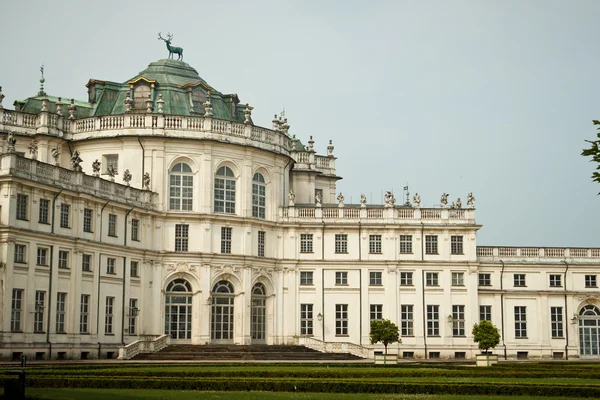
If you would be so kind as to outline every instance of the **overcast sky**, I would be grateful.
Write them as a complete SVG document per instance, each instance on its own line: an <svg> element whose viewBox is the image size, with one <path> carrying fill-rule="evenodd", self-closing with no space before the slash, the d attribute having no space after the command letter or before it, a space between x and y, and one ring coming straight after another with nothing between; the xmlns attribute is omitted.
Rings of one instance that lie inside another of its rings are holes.
<svg viewBox="0 0 600 400"><path fill-rule="evenodd" d="M253 120L258 125L270 127L273 114L285 108L290 130L305 143L312 134L319 153L324 155L329 138L334 141L338 174L345 178L337 185L347 201L358 202L362 192L374 203L380 203L384 191L393 190L400 198L404 184L421 195L423 206L439 206L441 192L449 192L451 201L472 191L476 198L479 245L554 246L599 246L599 185L591 183L592 164L580 155L586 139L596 138L592 119L600 119L599 0L435 1L148 1L139 2L104 0L100 2L74 1L8 1L2 4L0 82L6 97L3 105L10 109L13 101L37 94L40 64L44 64L48 94L84 100L87 96L85 85L90 78L124 82L151 63L168 55L163 42L157 40L158 31L174 33L173 45L184 47L185 60L212 86L224 93L238 93L242 102L254 105Z"/></svg>

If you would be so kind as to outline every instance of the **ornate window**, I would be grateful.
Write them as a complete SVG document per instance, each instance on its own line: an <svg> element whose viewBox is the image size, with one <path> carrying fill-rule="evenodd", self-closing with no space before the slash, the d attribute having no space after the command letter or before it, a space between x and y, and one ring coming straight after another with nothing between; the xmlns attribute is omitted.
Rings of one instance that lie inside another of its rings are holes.
<svg viewBox="0 0 600 400"><path fill-rule="evenodd" d="M200 89L195 89L192 93L192 100L193 108L194 112L200 113L204 113L204 105L203 105L206 101L207 97L205 93Z"/></svg>
<svg viewBox="0 0 600 400"><path fill-rule="evenodd" d="M228 166L222 166L217 170L215 178L214 197L214 212L235 214L236 179L233 172Z"/></svg>
<svg viewBox="0 0 600 400"><path fill-rule="evenodd" d="M146 109L145 101L148 99L151 93L151 88L148 86L143 84L138 86L134 89L133 106L134 109Z"/></svg>
<svg viewBox="0 0 600 400"><path fill-rule="evenodd" d="M259 173L255 173L253 177L252 190L252 217L265 219L266 201L266 188L265 181L263 175Z"/></svg>
<svg viewBox="0 0 600 400"><path fill-rule="evenodd" d="M193 175L191 167L184 163L179 163L174 165L169 174L169 209L174 210L191 211L193 202Z"/></svg>

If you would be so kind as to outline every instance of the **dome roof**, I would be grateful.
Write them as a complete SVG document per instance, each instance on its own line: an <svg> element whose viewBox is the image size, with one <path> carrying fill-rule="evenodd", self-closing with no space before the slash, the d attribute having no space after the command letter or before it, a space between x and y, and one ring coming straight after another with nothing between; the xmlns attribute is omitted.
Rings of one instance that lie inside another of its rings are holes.
<svg viewBox="0 0 600 400"><path fill-rule="evenodd" d="M126 82L126 84L142 77L148 80L158 81L161 86L166 86L168 85L178 87L180 86L200 84L206 87L209 87L205 80L204 80L199 76L197 71L188 64L182 61L167 59L162 59L149 64L147 68L131 79Z"/></svg>

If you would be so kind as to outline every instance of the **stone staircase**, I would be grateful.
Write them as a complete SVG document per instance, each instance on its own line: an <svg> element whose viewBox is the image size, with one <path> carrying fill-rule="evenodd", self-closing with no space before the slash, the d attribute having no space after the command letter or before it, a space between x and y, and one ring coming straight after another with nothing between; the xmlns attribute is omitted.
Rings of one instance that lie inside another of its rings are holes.
<svg viewBox="0 0 600 400"><path fill-rule="evenodd" d="M324 353L310 349L304 346L287 345L180 345L171 345L157 352L140 354L137 355L132 359L137 360L204 360L208 361L213 360L279 360L300 361L355 360L362 360L362 358L346 353Z"/></svg>

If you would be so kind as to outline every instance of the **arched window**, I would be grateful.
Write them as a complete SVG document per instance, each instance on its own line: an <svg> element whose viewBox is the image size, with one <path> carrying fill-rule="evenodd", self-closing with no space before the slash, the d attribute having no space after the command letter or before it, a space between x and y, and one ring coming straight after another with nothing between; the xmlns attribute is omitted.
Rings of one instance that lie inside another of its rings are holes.
<svg viewBox="0 0 600 400"><path fill-rule="evenodd" d="M253 177L252 188L252 217L265 219L266 189L265 181L263 175L259 173L255 173Z"/></svg>
<svg viewBox="0 0 600 400"><path fill-rule="evenodd" d="M222 280L216 283L213 288L212 295L211 328L211 338L214 343L231 343L233 340L234 316L234 290L233 286L230 282Z"/></svg>
<svg viewBox="0 0 600 400"><path fill-rule="evenodd" d="M175 279L168 284L165 296L165 333L175 340L187 341L191 339L192 321L192 289L190 283L184 279Z"/></svg>
<svg viewBox="0 0 600 400"><path fill-rule="evenodd" d="M600 355L600 310L594 305L589 304L581 308L578 319L579 325L579 337L580 357L584 358L589 357L598 358Z"/></svg>
<svg viewBox="0 0 600 400"><path fill-rule="evenodd" d="M579 315L582 316L600 316L600 310L596 307L593 305L586 305L580 310Z"/></svg>
<svg viewBox="0 0 600 400"><path fill-rule="evenodd" d="M232 170L229 167L223 166L217 170L215 178L214 195L214 211L217 212L235 214L236 181Z"/></svg>
<svg viewBox="0 0 600 400"><path fill-rule="evenodd" d="M251 294L251 338L253 344L258 344L265 343L266 337L266 291L264 285L258 281L253 287Z"/></svg>
<svg viewBox="0 0 600 400"><path fill-rule="evenodd" d="M171 170L169 176L169 210L175 210L190 211L192 210L193 196L193 175L191 167L184 163L177 163Z"/></svg>
<svg viewBox="0 0 600 400"><path fill-rule="evenodd" d="M146 109L146 101L149 97L151 93L151 89L148 85L140 84L134 89L133 106L134 109Z"/></svg>

